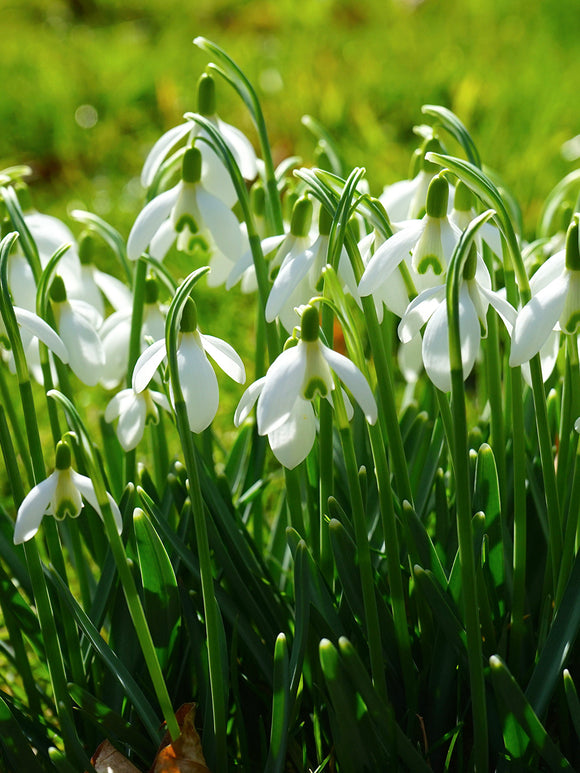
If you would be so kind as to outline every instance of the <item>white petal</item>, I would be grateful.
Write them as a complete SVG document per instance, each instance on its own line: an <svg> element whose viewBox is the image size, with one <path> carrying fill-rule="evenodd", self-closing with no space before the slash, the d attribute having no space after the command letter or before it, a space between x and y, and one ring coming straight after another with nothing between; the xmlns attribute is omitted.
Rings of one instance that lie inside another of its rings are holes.
<svg viewBox="0 0 580 773"><path fill-rule="evenodd" d="M239 426L248 416L261 393L265 382L265 377L262 377L251 384L244 392L239 402L234 415L234 422L235 426Z"/></svg>
<svg viewBox="0 0 580 773"><path fill-rule="evenodd" d="M385 208L391 220L399 221L408 217L411 203L419 185L419 177L398 181L384 188L383 192L379 198L380 201Z"/></svg>
<svg viewBox="0 0 580 773"><path fill-rule="evenodd" d="M146 249L159 228L168 217L179 195L182 186L181 182L169 190L164 192L156 197L147 204L137 217L129 235L127 246L127 252L129 260L137 260Z"/></svg>
<svg viewBox="0 0 580 773"><path fill-rule="evenodd" d="M511 335L517 316L517 312L511 304L501 295L496 292L487 289L479 285L479 292L497 312Z"/></svg>
<svg viewBox="0 0 580 773"><path fill-rule="evenodd" d="M135 399L135 393L133 389L124 389L119 392L110 400L105 409L104 418L106 422L110 423L120 416L124 411L128 409L130 405Z"/></svg>
<svg viewBox="0 0 580 773"><path fill-rule="evenodd" d="M429 377L436 387L442 391L447 392L451 390L451 380L449 350L449 332L446 303L442 303L431 317L427 324L424 335L422 348L424 367ZM467 378L471 371L478 353L481 339L480 323L466 286L463 284L460 290L459 303L459 321L463 378Z"/></svg>
<svg viewBox="0 0 580 773"><path fill-rule="evenodd" d="M43 517L46 512L54 494L58 480L56 473L52 473L49 477L35 486L24 499L19 507L13 539L15 544L19 544L32 538L37 532Z"/></svg>
<svg viewBox="0 0 580 773"><path fill-rule="evenodd" d="M426 224L422 221L413 221L402 230L396 233L384 242L370 259L359 284L359 292L361 296L369 295L380 285L387 280L400 263L409 253L419 238Z"/></svg>
<svg viewBox="0 0 580 773"><path fill-rule="evenodd" d="M549 285L559 277L563 272L565 268L565 249L553 255L542 264L534 274L530 280L530 288L532 295L536 295L540 290Z"/></svg>
<svg viewBox="0 0 580 773"><path fill-rule="evenodd" d="M165 394L150 389L149 394L154 403L155 403L164 409L165 411L170 412L171 408L170 404Z"/></svg>
<svg viewBox="0 0 580 773"><path fill-rule="evenodd" d="M227 375L238 383L242 384L246 381L245 367L240 357L231 345L219 338L209 335L203 335L199 333L204 349Z"/></svg>
<svg viewBox="0 0 580 773"><path fill-rule="evenodd" d="M135 365L132 378L132 386L135 392L140 393L146 388L154 376L160 364L166 356L166 348L164 339L160 339L147 348L140 356Z"/></svg>
<svg viewBox="0 0 580 773"><path fill-rule="evenodd" d="M233 154L242 175L246 180L253 180L258 174L255 150L247 137L237 128L218 119L218 128Z"/></svg>
<svg viewBox="0 0 580 773"><path fill-rule="evenodd" d="M552 373L558 358L560 347L560 339L561 335L559 331L554 330L549 334L548 338L540 350L540 357L542 380L545 383ZM521 368L522 376L531 389L533 387L530 366L530 362L523 362Z"/></svg>
<svg viewBox="0 0 580 773"><path fill-rule="evenodd" d="M231 210L219 199L199 187L197 191L197 204L204 223L218 248L233 262L237 261L242 252L242 239L239 222Z"/></svg>
<svg viewBox="0 0 580 773"><path fill-rule="evenodd" d="M91 479L72 470L71 473L72 480L77 489L95 510L102 519L102 514ZM118 506L110 494L107 492L108 501L112 511L117 528L118 533L121 534L122 530L122 518Z"/></svg>
<svg viewBox="0 0 580 773"><path fill-rule="evenodd" d="M519 312L515 324L512 337L509 365L515 367L531 359L541 348L554 328L564 308L568 286L568 276L564 274L538 292Z"/></svg>
<svg viewBox="0 0 580 773"><path fill-rule="evenodd" d="M210 425L217 412L219 401L219 392L216 375L201 346L196 340L195 334L182 334L181 342L177 351L177 358L178 370L181 388L186 407L191 431L197 433L201 432Z"/></svg>
<svg viewBox="0 0 580 773"><path fill-rule="evenodd" d="M445 285L441 285L426 290L421 293L410 303L405 312L398 327L398 334L399 338L402 343L407 343L417 335L423 326L445 298Z"/></svg>
<svg viewBox="0 0 580 773"><path fill-rule="evenodd" d="M397 352L397 356L399 367L405 379L409 383L415 383L418 379L423 369L422 350L422 337L418 335L406 343L402 343L399 347Z"/></svg>
<svg viewBox="0 0 580 773"><path fill-rule="evenodd" d="M158 261L163 261L167 253L176 239L177 235L172 219L168 219L162 223L150 242L149 249L150 255Z"/></svg>
<svg viewBox="0 0 580 773"><path fill-rule="evenodd" d="M59 317L59 333L68 351L70 367L78 378L85 384L89 386L95 386L101 377L105 362L105 358L101 340L94 327L87 321L85 317L70 306L68 302L64 302L60 310Z"/></svg>
<svg viewBox="0 0 580 773"><path fill-rule="evenodd" d="M307 275L315 256L312 250L308 249L295 255L293 255L291 259L284 263L277 276L272 287L267 301L265 315L266 321L271 322L276 318L302 279Z"/></svg>
<svg viewBox="0 0 580 773"><path fill-rule="evenodd" d="M354 398L361 408L367 420L370 424L374 424L377 419L377 407L375 399L371 389L365 377L356 365L346 357L334 351L321 344L322 353L328 363L349 390Z"/></svg>
<svg viewBox="0 0 580 773"><path fill-rule="evenodd" d="M141 182L144 188L148 188L152 183L158 169L171 149L176 144L191 131L192 127L191 121L171 129L163 134L156 142L147 157L141 173Z"/></svg>
<svg viewBox="0 0 580 773"><path fill-rule="evenodd" d="M268 433L268 441L275 456L284 467L292 469L305 459L313 445L316 433L316 422L313 409L310 402L298 397L287 419L276 429Z"/></svg>
<svg viewBox="0 0 580 773"><path fill-rule="evenodd" d="M268 434L283 423L290 415L300 391L306 370L306 356L300 341L296 346L282 352L270 367L266 375L263 390L257 405L257 421L259 434Z"/></svg>
<svg viewBox="0 0 580 773"><path fill-rule="evenodd" d="M210 193L218 198L230 208L234 206L237 200L237 196L236 191L228 171L226 167L219 157L209 145L203 141L197 144L202 154L202 180L204 188ZM202 129L200 136L205 134Z"/></svg>
<svg viewBox="0 0 580 773"><path fill-rule="evenodd" d="M14 310L17 321L22 327L27 329L30 333L41 341L64 363L68 363L68 354L66 346L58 335L42 318L30 311L15 306Z"/></svg>
<svg viewBox="0 0 580 773"><path fill-rule="evenodd" d="M119 310L132 306L132 295L131 291L125 284L115 277L111 275L94 268L93 273L94 281L98 287L114 309Z"/></svg>
<svg viewBox="0 0 580 773"><path fill-rule="evenodd" d="M146 402L142 394L137 395L133 393L131 402L125 405L119 417L119 421L117 427L117 436L122 447L126 451L134 450L143 437L146 420Z"/></svg>

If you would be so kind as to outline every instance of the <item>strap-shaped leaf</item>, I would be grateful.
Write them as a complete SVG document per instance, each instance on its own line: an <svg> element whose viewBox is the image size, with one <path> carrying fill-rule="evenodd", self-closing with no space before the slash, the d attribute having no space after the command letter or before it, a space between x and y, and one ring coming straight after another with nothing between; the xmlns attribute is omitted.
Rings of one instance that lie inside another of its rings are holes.
<svg viewBox="0 0 580 773"><path fill-rule="evenodd" d="M424 105L421 112L436 119L439 124L454 137L464 150L469 161L477 167L481 168L481 160L475 144L471 136L464 125L456 115L450 109L437 105Z"/></svg>

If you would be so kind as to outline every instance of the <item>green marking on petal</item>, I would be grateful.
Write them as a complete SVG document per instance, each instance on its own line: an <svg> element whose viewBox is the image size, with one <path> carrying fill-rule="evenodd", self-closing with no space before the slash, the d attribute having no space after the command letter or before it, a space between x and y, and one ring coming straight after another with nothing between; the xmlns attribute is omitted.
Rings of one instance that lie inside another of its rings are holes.
<svg viewBox="0 0 580 773"><path fill-rule="evenodd" d="M444 269L441 263L440 258L436 255L422 255L417 264L417 272L422 275L426 273L429 268L433 269L434 274L439 275L443 273Z"/></svg>
<svg viewBox="0 0 580 773"><path fill-rule="evenodd" d="M175 230L180 234L186 227L192 235L198 233L199 229L197 224L193 217L189 213L185 213L180 215L175 224Z"/></svg>
<svg viewBox="0 0 580 773"><path fill-rule="evenodd" d="M580 329L580 310L579 310L571 314L563 326L562 326L564 331L569 334L577 333Z"/></svg>
<svg viewBox="0 0 580 773"><path fill-rule="evenodd" d="M326 384L322 378L317 376L310 378L303 392L304 399L312 400L315 397L317 393L324 398L328 393L328 389Z"/></svg>
<svg viewBox="0 0 580 773"><path fill-rule="evenodd" d="M59 521L63 521L66 517L77 518L80 514L80 510L77 511L76 503L72 500L67 498L63 498L59 500L58 505L54 513L54 517Z"/></svg>

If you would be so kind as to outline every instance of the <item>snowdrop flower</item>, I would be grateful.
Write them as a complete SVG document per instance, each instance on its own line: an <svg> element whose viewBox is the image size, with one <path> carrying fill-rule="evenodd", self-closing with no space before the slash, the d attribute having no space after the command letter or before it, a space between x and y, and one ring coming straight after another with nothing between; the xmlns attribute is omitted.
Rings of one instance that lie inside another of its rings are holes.
<svg viewBox="0 0 580 773"><path fill-rule="evenodd" d="M238 383L245 383L245 368L240 358L232 347L224 341L213 336L201 334L197 326L197 314L194 302L190 299L186 304L182 314L180 335L178 340L177 361L180 385L187 411L191 432L200 433L210 425L217 412L219 401L219 391L215 372L207 357L208 353L226 373ZM132 382L133 389L138 395L147 387L159 366L167 354L165 339L161 339L152 344L140 357L135 366Z"/></svg>
<svg viewBox="0 0 580 773"><path fill-rule="evenodd" d="M183 159L182 179L177 185L151 200L139 214L130 232L127 249L129 258L136 261L149 246L150 255L161 261L175 241L178 250L191 253L197 248L201 248L213 255L220 253L234 264L242 254L243 240L240 224L230 208L218 198L206 190L201 182L201 151L196 147L186 149Z"/></svg>
<svg viewBox="0 0 580 773"><path fill-rule="evenodd" d="M256 155L251 143L241 131L221 120L216 113L215 98L215 81L209 73L203 73L198 82L198 112L209 120L217 129L232 153L243 177L250 182L257 177L257 166ZM147 157L142 171L141 182L146 189L151 185L158 170L171 149L188 135L188 144L192 145L196 137L207 137L206 131L190 120L165 133L155 144ZM205 187L210 193L219 198L229 207L233 206L237 200L236 192L227 169L207 142L201 142L200 147L202 158L201 178Z"/></svg>
<svg viewBox="0 0 580 773"><path fill-rule="evenodd" d="M62 441L57 444L54 472L46 479L34 487L22 502L18 511L13 540L16 545L29 540L37 533L44 515L52 515L59 521L68 516L74 518L78 517L83 506L82 498L85 498L102 518L102 515L92 481L88 477L81 475L71 468L71 452L69 446ZM119 509L111 495L107 493L108 500L120 535L122 529L122 522Z"/></svg>
<svg viewBox="0 0 580 773"><path fill-rule="evenodd" d="M101 339L105 357L105 363L101 373L100 383L107 389L113 389L123 380L127 372L132 320L132 307L126 307L111 314L103 323L99 329L99 335ZM147 346L147 339L158 340L164 337L165 331L165 315L158 301L159 293L157 281L153 278L148 278L145 283L143 314L141 329L141 353Z"/></svg>
<svg viewBox="0 0 580 773"><path fill-rule="evenodd" d="M447 181L441 176L437 176L430 183L426 206L426 213L421 220L411 220L404 224L403 228L388 239L375 252L367 264L358 288L360 295L364 296L380 292L384 283L393 281L394 273L401 263L411 254L410 268L413 273L413 279L425 280L432 285L435 277L444 274L449 260L462 232L449 222L447 215L449 188Z"/></svg>
<svg viewBox="0 0 580 773"><path fill-rule="evenodd" d="M335 386L332 371L342 380L362 409L369 423L373 424L377 418L377 406L371 390L362 373L350 360L325 346L319 339L319 323L318 310L309 304L302 312L301 327L301 337L296 345L284 350L270 367L265 377L251 385L242 397L235 416L237 425L244 420L255 403L257 403L257 425L259 434L268 436L273 452L282 464L290 468L294 467L306 457L312 447L316 431L316 421L311 402L317 395L330 399Z"/></svg>
<svg viewBox="0 0 580 773"><path fill-rule="evenodd" d="M291 232L297 237L282 261L279 271L276 275L268 299L265 312L266 320L270 322L278 318L287 331L291 332L296 322L295 308L306 303L320 287L320 282L327 258L330 228L332 220L326 209L321 207L319 215L319 234L311 245L308 236L300 237L296 233L310 229L307 221L312 217L307 215L303 226L297 226L296 222L302 215L302 205L308 212L312 213L312 206L309 200L303 199L296 203L293 216ZM339 275L346 284L352 294L357 295L356 282L353 270L344 248L339 259ZM279 260L277 252L275 260Z"/></svg>
<svg viewBox="0 0 580 773"><path fill-rule="evenodd" d="M449 216L449 220L453 224L462 232L464 231L476 215L474 207L474 195L469 187L459 180L455 188L453 200L453 208ZM499 230L492 222L487 221L480 228L475 237L476 245L481 253L481 243L485 242L494 254L500 257L502 253L501 238Z"/></svg>
<svg viewBox="0 0 580 773"><path fill-rule="evenodd" d="M576 215L567 232L566 248L552 256L539 268L530 281L532 299L519 311L515 324L511 341L510 366L514 367L526 362L539 352L553 330L559 328L565 333L574 334L580 329L580 259L579 236L579 215Z"/></svg>
<svg viewBox="0 0 580 773"><path fill-rule="evenodd" d="M425 370L436 387L445 393L451 390L451 381L449 343L449 330L445 284L424 291L411 302L398 327L399 338L404 343L411 341L426 322L422 345L422 357ZM486 315L490 303L508 324L513 324L516 312L504 298L491 290L491 280L485 264L473 246L466 264L459 292L459 324L461 344L461 355L464 380L471 373L480 348L481 338L487 335Z"/></svg>
<svg viewBox="0 0 580 773"><path fill-rule="evenodd" d="M374 288L372 295L379 323L383 322L384 306L401 318L409 302L409 290L401 271L394 271L391 275L389 281L382 282ZM376 228L365 236L359 241L358 246L364 266L368 265L373 256L386 241L384 237ZM355 298L360 299L360 294L357 287Z"/></svg>
<svg viewBox="0 0 580 773"><path fill-rule="evenodd" d="M105 363L104 351L97 330L101 322L101 318L93 307L80 301L68 300L63 279L57 275L53 282L50 292L58 332L67 349L70 367L78 378L85 384L89 386L95 386L101 377L101 372Z"/></svg>
<svg viewBox="0 0 580 773"><path fill-rule="evenodd" d="M386 187L381 195L379 200L386 210L391 220L396 221L403 221L409 219L415 219L421 216L425 208L428 189L431 181L440 168L435 164L426 160L425 156L426 152L441 152L442 148L438 140L430 137L416 153L419 158L419 171L410 179L398 181ZM417 164L416 159L412 166L416 169Z"/></svg>
<svg viewBox="0 0 580 773"><path fill-rule="evenodd" d="M126 451L134 450L143 437L146 423L150 422L157 424L159 420L157 404L167 411L171 410L168 400L163 394L146 388L138 394L132 387L121 391L114 396L106 407L104 417L106 422L110 423L117 419L119 420L116 429L117 436L122 447Z"/></svg>
<svg viewBox="0 0 580 773"><path fill-rule="evenodd" d="M94 239L90 232L86 232L79 237L78 252L81 266L78 285L68 290L69 297L84 301L93 306L101 316L105 315L104 297L115 310L132 307L132 294L128 287L115 277L96 268L93 262L94 254Z"/></svg>
<svg viewBox="0 0 580 773"><path fill-rule="evenodd" d="M286 234L280 234L268 237L263 240L261 245L264 256L274 255L269 259L269 277L271 281L275 280L284 263L291 263L298 257L307 262L312 259L312 246L314 240L310 233L311 229L313 210L312 202L307 196L303 196L294 203L291 216L290 231ZM247 250L230 273L226 286L228 290L249 271L253 272L253 260L251 251ZM276 316L275 309L284 305L277 302L276 292L273 301L267 304L266 317L271 322ZM283 279L280 289L285 290L286 283ZM291 321L290 330L294 324L294 320Z"/></svg>

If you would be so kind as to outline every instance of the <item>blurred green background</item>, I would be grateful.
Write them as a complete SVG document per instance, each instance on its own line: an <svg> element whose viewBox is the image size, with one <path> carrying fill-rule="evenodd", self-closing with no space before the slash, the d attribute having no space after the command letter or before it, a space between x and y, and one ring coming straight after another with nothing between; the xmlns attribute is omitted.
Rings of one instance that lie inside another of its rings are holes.
<svg viewBox="0 0 580 773"><path fill-rule="evenodd" d="M208 37L226 49L259 88L277 160L297 151L309 164L312 160L313 139L299 122L304 113L312 114L330 129L349 163L365 166L374 192L407 173L410 150L416 145L411 126L421 122L420 108L423 103L440 103L454 110L469 128L486 163L500 172L523 206L527 231L531 233L544 195L570 167L560 156L560 144L580 131L578 0L426 0L420 4L402 0L309 0L308 4L289 0L194 0L0 0L0 166L26 162L34 168L35 202L40 209L64 216L67 206L81 206L97 212L126 234L144 198L137 179L144 156L160 132L179 122L184 111L194 108L195 83L208 58L191 44L196 34ZM223 118L242 127L255 139L252 128L237 96L220 83L219 112Z"/></svg>

